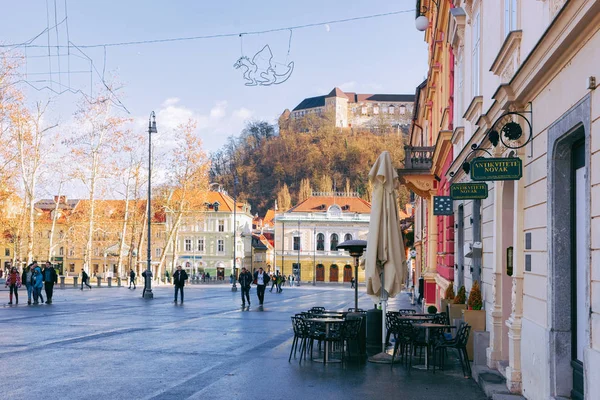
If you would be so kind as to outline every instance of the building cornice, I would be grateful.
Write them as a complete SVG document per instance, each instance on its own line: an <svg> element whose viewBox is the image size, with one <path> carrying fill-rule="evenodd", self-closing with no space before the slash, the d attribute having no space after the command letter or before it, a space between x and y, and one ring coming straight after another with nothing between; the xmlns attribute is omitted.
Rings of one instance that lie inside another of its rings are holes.
<svg viewBox="0 0 600 400"><path fill-rule="evenodd" d="M451 137L453 136L453 132L449 130L441 130L438 135L432 160L432 171L435 177L440 175L446 159L452 147Z"/></svg>
<svg viewBox="0 0 600 400"><path fill-rule="evenodd" d="M483 104L483 96L479 95L481 96L476 96L474 97L464 113L463 117L471 122L474 122L474 120L478 113L481 114L481 112Z"/></svg>
<svg viewBox="0 0 600 400"><path fill-rule="evenodd" d="M516 30L510 32L506 38L496 58L493 62L490 69L495 75L500 76L507 66L509 62L513 60L513 56L515 52L519 50L520 45L522 36L522 30Z"/></svg>

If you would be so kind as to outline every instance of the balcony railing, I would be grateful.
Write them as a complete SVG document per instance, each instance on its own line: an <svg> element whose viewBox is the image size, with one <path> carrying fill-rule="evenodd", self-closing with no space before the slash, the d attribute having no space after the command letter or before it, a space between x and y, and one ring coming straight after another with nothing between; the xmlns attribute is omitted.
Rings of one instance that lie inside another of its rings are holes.
<svg viewBox="0 0 600 400"><path fill-rule="evenodd" d="M432 160L435 148L434 146L428 147L423 147L405 146L405 161L403 170L408 170L429 171L432 166Z"/></svg>

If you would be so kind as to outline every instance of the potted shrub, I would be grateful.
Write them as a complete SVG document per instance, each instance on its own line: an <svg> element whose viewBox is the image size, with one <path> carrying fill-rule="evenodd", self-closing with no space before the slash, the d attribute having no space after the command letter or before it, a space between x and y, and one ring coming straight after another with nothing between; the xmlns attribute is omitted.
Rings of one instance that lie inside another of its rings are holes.
<svg viewBox="0 0 600 400"><path fill-rule="evenodd" d="M486 325L486 317L485 312L482 308L483 304L480 286L478 281L474 281L473 285L469 294L468 303L467 301L468 309L463 311L463 320L471 326L471 332L480 331L485 331ZM469 337L467 345L467 353L471 361L473 358L473 344L474 336L473 332Z"/></svg>
<svg viewBox="0 0 600 400"><path fill-rule="evenodd" d="M430 314L436 314L437 312L437 307L433 305L432 305L427 308L427 312Z"/></svg>
<svg viewBox="0 0 600 400"><path fill-rule="evenodd" d="M454 289L453 282L450 282L450 283L446 289L445 294L445 298L441 299L441 312L448 312L448 304L452 303L454 299L455 295L454 294Z"/></svg>
<svg viewBox="0 0 600 400"><path fill-rule="evenodd" d="M452 325L454 319L462 319L462 311L466 309L466 291L464 286L461 286L459 290L452 303L448 304L449 316L449 320Z"/></svg>

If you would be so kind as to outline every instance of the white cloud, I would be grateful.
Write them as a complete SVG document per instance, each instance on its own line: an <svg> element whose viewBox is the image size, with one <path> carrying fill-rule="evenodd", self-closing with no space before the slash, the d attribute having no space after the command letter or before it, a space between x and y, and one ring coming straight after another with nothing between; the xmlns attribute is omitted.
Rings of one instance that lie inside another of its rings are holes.
<svg viewBox="0 0 600 400"><path fill-rule="evenodd" d="M172 98L167 98L162 104L161 106L163 107L167 107L175 105L180 102L180 99L177 97L170 97Z"/></svg>
<svg viewBox="0 0 600 400"><path fill-rule="evenodd" d="M252 117L253 113L253 112L243 107L239 109L234 111L232 115L233 117L244 121L247 120Z"/></svg>
<svg viewBox="0 0 600 400"><path fill-rule="evenodd" d="M213 119L220 119L222 118L226 115L227 101L219 101L210 111L210 117Z"/></svg>

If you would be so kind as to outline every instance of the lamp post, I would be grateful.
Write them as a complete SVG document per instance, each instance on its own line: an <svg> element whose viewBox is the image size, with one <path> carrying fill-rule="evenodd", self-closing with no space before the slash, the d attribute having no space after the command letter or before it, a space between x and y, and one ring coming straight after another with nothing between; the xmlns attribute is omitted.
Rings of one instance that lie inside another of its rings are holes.
<svg viewBox="0 0 600 400"><path fill-rule="evenodd" d="M152 162L152 154L151 133L157 133L157 131L154 111L152 111L149 118L148 133L149 146L148 177L147 220L147 266L145 282L145 288L144 299L152 299L153 295L151 287L152 274L151 265L151 237L152 239L151 230L152 209L151 206L151 184Z"/></svg>
<svg viewBox="0 0 600 400"><path fill-rule="evenodd" d="M296 286L300 286L300 277L301 273L300 260L301 237L300 228L300 220L298 220L298 244L297 263L297 269L298 273L296 281Z"/></svg>
<svg viewBox="0 0 600 400"><path fill-rule="evenodd" d="M313 242L314 246L313 255L313 281L312 285L315 286L316 284L316 225L314 228Z"/></svg>
<svg viewBox="0 0 600 400"><path fill-rule="evenodd" d="M361 257L367 245L367 241L361 240L348 240L338 245L336 249L340 249L347 250L350 254L350 256L354 257L355 265L355 309L358 309L358 275L359 257Z"/></svg>
<svg viewBox="0 0 600 400"><path fill-rule="evenodd" d="M236 244L237 246L236 239L236 220L237 198L237 188L238 180L237 175L234 174L234 196L233 219L233 282L231 290L233 292L237 292L236 279Z"/></svg>

